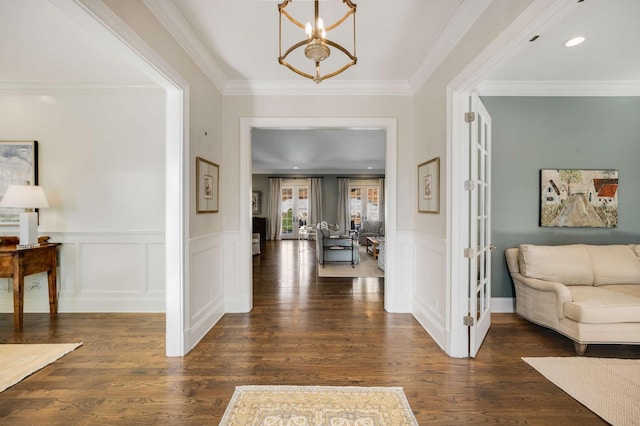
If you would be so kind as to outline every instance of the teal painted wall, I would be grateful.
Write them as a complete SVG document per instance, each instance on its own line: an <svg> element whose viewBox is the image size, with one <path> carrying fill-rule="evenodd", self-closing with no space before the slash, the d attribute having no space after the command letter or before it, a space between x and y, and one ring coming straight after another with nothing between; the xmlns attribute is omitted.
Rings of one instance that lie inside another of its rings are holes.
<svg viewBox="0 0 640 426"><path fill-rule="evenodd" d="M513 297L513 287L504 258L504 249L525 243L552 245L577 243L596 244L617 244L640 243L640 97L483 97L483 101L492 118L493 141L492 200L492 237L495 247L492 265L493 297ZM539 169L555 169L559 168L592 169L617 169L619 173L619 220L617 228L539 228Z"/></svg>

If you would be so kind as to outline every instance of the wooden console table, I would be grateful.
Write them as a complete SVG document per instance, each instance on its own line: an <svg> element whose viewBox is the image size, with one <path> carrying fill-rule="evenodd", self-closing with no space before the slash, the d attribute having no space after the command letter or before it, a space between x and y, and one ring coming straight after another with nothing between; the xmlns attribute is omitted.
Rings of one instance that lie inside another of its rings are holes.
<svg viewBox="0 0 640 426"><path fill-rule="evenodd" d="M15 243L8 243L4 240L0 245L0 278L13 278L14 316L14 326L16 330L22 329L23 321L24 299L24 277L30 275L42 272L47 272L48 278L48 283L49 305L50 316L55 316L57 313L57 289L56 278L57 256L57 247L61 245L60 243L41 243L39 247L20 249L17 248Z"/></svg>

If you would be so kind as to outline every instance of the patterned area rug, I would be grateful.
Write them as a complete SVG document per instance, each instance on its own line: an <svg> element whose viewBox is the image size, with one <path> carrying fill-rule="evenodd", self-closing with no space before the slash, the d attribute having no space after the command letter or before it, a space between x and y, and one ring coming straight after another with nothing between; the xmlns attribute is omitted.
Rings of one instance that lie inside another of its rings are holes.
<svg viewBox="0 0 640 426"><path fill-rule="evenodd" d="M0 364L2 367L0 370L0 392L19 382L28 376L41 369L82 345L82 343L73 343L71 344L0 344Z"/></svg>
<svg viewBox="0 0 640 426"><path fill-rule="evenodd" d="M237 387L219 425L250 426L319 426L323 425L338 426L388 426L418 425L402 389L398 387L341 387L319 386L241 386Z"/></svg>
<svg viewBox="0 0 640 426"><path fill-rule="evenodd" d="M603 419L615 426L640 425L640 360L629 359L575 357L547 357L545 358L521 358L546 378Z"/></svg>

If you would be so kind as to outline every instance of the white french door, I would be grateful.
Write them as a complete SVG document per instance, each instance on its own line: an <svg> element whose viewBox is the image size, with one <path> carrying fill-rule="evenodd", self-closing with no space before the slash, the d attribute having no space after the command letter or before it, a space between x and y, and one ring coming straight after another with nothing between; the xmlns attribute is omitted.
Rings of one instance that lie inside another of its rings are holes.
<svg viewBox="0 0 640 426"><path fill-rule="evenodd" d="M469 356L475 357L489 329L491 322L491 251L493 247L491 243L491 118L478 96L473 93L470 98L470 109L467 121L470 121L469 168L469 180L465 183L469 193L469 245L465 256L469 258L469 315L466 320L469 327Z"/></svg>
<svg viewBox="0 0 640 426"><path fill-rule="evenodd" d="M363 220L380 220L381 216L379 205L380 188L377 183L376 184L360 185L351 185L349 189L350 191L350 213L351 229L359 229Z"/></svg>
<svg viewBox="0 0 640 426"><path fill-rule="evenodd" d="M309 203L308 194L308 185L283 185L281 188L281 230L280 235L282 239L297 239L299 228L307 224Z"/></svg>

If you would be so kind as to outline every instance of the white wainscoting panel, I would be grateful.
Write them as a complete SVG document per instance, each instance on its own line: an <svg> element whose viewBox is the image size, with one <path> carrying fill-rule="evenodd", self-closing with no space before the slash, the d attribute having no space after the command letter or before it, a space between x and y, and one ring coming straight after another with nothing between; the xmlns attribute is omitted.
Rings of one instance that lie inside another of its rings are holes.
<svg viewBox="0 0 640 426"><path fill-rule="evenodd" d="M414 316L441 348L446 348L446 240L421 233L415 233L414 238L415 285L412 312Z"/></svg>
<svg viewBox="0 0 640 426"><path fill-rule="evenodd" d="M189 291L188 295L189 301L189 323L187 327L189 331L189 349L193 348L219 320L224 315L224 256L223 252L224 244L223 234L217 233L198 237L191 239L189 246Z"/></svg>
<svg viewBox="0 0 640 426"><path fill-rule="evenodd" d="M393 312L402 313L412 313L412 301L415 285L415 277L414 270L415 266L413 233L406 231L397 231L396 234L397 241L395 259L397 275L396 274L397 281L391 290L385 285L385 292L394 291L390 298L395 301L396 310ZM390 256L387 252L386 256Z"/></svg>
<svg viewBox="0 0 640 426"><path fill-rule="evenodd" d="M51 241L62 243L58 255L58 282L59 312L165 312L165 279L164 232L47 232ZM48 312L48 290L46 273L40 273L25 277L25 312ZM8 279L0 279L0 312L13 312L13 293Z"/></svg>

